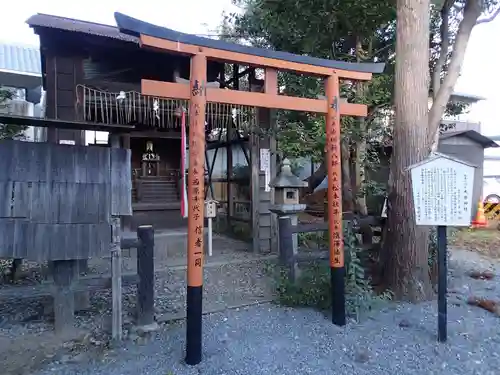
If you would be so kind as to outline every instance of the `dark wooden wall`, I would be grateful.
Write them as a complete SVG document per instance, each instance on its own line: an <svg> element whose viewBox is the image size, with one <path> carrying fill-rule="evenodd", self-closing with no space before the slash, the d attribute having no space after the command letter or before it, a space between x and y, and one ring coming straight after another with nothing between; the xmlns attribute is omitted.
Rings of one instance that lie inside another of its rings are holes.
<svg viewBox="0 0 500 375"><path fill-rule="evenodd" d="M132 215L131 200L130 150L111 148L61 145L46 143L11 141L0 141L0 258L23 258L35 261L86 259L92 257L109 256L111 237L111 215Z"/></svg>
<svg viewBox="0 0 500 375"><path fill-rule="evenodd" d="M83 53L72 46L57 33L51 32L42 32L40 35L40 46L41 52L44 87L46 91L46 117L52 119L56 119L73 121L78 120L76 109L76 86L82 79L83 71L82 69ZM74 140L76 145L85 145L85 132L80 130L48 129L47 134L48 140L53 142L63 140Z"/></svg>
<svg viewBox="0 0 500 375"><path fill-rule="evenodd" d="M35 31L40 37L44 87L46 91L46 116L51 119L70 120L82 120L80 111L77 106L77 97L76 86L80 84L112 92L129 91L133 90L140 92L141 79L148 79L164 81L174 81L174 71L179 71L180 77L188 79L190 70L190 57L164 53L141 49L138 44L100 36L60 30L52 28L35 27ZM53 129L47 132L48 141L56 142L63 140L73 140L77 145L85 143L85 131ZM221 63L212 61L208 63L208 81L215 81L221 69Z"/></svg>

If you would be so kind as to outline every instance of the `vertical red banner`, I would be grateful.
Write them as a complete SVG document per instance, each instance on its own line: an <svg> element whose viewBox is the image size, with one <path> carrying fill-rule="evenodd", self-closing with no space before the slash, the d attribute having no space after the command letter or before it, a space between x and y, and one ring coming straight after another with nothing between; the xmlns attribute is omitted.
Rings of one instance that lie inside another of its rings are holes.
<svg viewBox="0 0 500 375"><path fill-rule="evenodd" d="M181 197L181 217L186 218L188 214L188 201L187 194L186 171L186 157L187 153L186 120L186 111L182 106L181 121L181 190L182 188Z"/></svg>

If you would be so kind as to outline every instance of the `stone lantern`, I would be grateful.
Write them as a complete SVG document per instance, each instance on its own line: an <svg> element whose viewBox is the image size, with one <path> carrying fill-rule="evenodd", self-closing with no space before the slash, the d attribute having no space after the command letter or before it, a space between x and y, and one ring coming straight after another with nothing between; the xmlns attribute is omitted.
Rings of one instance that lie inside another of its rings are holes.
<svg viewBox="0 0 500 375"><path fill-rule="evenodd" d="M268 209L280 217L286 216L290 217L292 225L297 225L298 219L297 214L304 211L306 208L306 204L299 204L299 189L308 186L307 182L303 181L292 173L289 160L284 158L281 170L275 178L270 182L269 186L274 188L275 198L275 203ZM298 247L298 241L297 234L293 234L293 240L294 250L296 251Z"/></svg>

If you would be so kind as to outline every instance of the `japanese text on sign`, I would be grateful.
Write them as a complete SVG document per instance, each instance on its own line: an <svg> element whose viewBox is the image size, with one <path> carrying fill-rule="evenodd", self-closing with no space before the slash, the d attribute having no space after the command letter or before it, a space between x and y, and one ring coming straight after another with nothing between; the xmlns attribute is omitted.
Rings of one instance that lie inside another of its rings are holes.
<svg viewBox="0 0 500 375"><path fill-rule="evenodd" d="M205 217L210 218L215 218L217 213L217 202L214 200L209 200L205 201Z"/></svg>
<svg viewBox="0 0 500 375"><path fill-rule="evenodd" d="M337 97L334 97L329 109L327 119L327 139L326 150L328 158L328 181L329 229L330 259L330 265L333 267L344 267L342 224L341 183L340 152L340 140L339 115L337 112L338 107L337 102Z"/></svg>
<svg viewBox="0 0 500 375"><path fill-rule="evenodd" d="M195 80L192 89L192 96L194 96L205 95L206 91L206 88L204 82L200 82L197 80ZM197 110L198 112L199 110L199 105L197 109L197 104L194 105L195 109L195 114Z"/></svg>
<svg viewBox="0 0 500 375"><path fill-rule="evenodd" d="M271 190L269 185L271 178L271 171L270 164L271 166L270 157L270 150L268 149L260 149L260 170L265 172L265 185L264 187L266 192L268 192Z"/></svg>
<svg viewBox="0 0 500 375"><path fill-rule="evenodd" d="M203 266L204 230L204 213L205 171L204 167L205 161L205 127L206 105L206 84L205 80L206 76L203 70L206 63L203 57L197 56L192 59L192 74L196 77L192 77L191 84L191 92L189 126L189 146L188 203L188 268L187 273L188 285L193 286L199 286L203 284L203 275L202 270Z"/></svg>
<svg viewBox="0 0 500 375"><path fill-rule="evenodd" d="M474 173L474 167L443 157L435 157L426 162L411 168L412 188L416 221L416 225L439 226L469 226L471 221L472 196Z"/></svg>

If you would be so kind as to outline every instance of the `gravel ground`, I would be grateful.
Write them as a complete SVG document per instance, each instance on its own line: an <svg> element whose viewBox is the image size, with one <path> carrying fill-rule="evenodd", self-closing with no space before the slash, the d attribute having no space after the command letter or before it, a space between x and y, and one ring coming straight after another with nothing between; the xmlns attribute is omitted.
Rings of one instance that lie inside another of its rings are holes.
<svg viewBox="0 0 500 375"><path fill-rule="evenodd" d="M204 308L210 311L222 309L240 304L244 305L273 299L273 288L272 281L266 270L268 261L262 260L206 267L204 271ZM8 336L14 337L32 332L53 331L52 318L47 307L51 305L51 298L37 298L35 299L7 300L0 304L0 338ZM171 269L157 273L155 279L155 308L157 317L164 316L178 316L185 313L186 287L186 269ZM78 312L76 316L76 326L104 337L109 333L111 316L111 289L90 293L90 304L91 308L87 311ZM132 324L136 311L136 297L137 289L135 285L123 286L123 303L125 335Z"/></svg>
<svg viewBox="0 0 500 375"><path fill-rule="evenodd" d="M107 350L111 328L111 289L90 293L90 309L76 313L75 332L64 338L55 337L53 330L52 304L50 298L20 298L4 299L0 302L0 375L29 374L32 369L49 362L77 362L85 358L108 354ZM213 256L205 259L211 263L204 268L204 309L208 311L221 310L228 307L249 304L272 299L273 287L269 276L266 272L268 261L245 253L245 244L218 236ZM181 266L166 269L175 261L183 266L187 262L181 257L176 258L174 252L185 252L185 240L180 236L159 236L156 242L156 264L162 271L156 273L155 292L155 306L157 319L160 321L171 318L182 318L185 313L186 270ZM123 289L123 307L124 337L132 343L138 344L146 340L135 332L133 323L136 311L136 286L127 284ZM93 273L105 273L109 271L109 260L93 260L89 265ZM27 285L38 284L37 277L30 276L22 278L21 283ZM129 259L130 269L124 268L124 272L135 271L135 259ZM229 264L219 264L227 258L233 262ZM1 288L16 288L4 284ZM35 272L36 267L32 266L29 272Z"/></svg>
<svg viewBox="0 0 500 375"><path fill-rule="evenodd" d="M468 270L492 269L499 275L499 266L470 252L455 250L450 263L448 319L448 343L437 344L437 307L435 301L416 305L394 304L364 319L361 323L351 322L344 328L335 327L323 314L307 309L289 309L268 304L204 316L204 360L198 367L188 367L182 364L185 332L184 323L166 325L152 336L143 338L140 343L127 341L122 348L109 350L106 356L80 355L71 359L58 360L34 375L130 375L142 374L153 375L223 374L295 374L418 375L440 374L445 375L499 374L500 362L500 318L479 308L466 305L465 300L471 295L496 298L500 290L499 276L490 281L474 280L467 276Z"/></svg>

